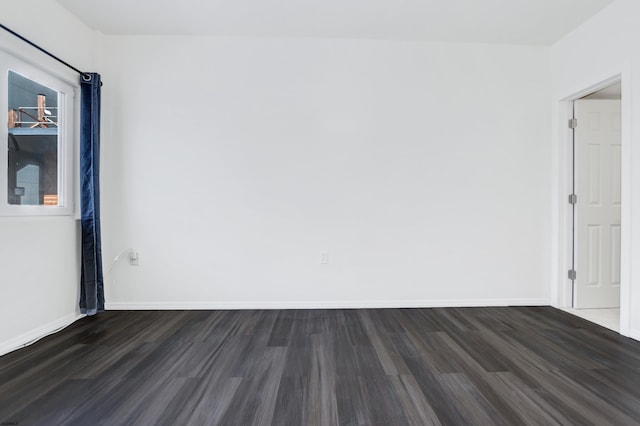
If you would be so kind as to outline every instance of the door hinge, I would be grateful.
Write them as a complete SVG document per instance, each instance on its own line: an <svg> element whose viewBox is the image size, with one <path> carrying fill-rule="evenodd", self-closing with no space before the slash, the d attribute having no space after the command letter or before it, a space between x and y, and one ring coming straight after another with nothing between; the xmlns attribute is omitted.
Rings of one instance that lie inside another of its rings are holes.
<svg viewBox="0 0 640 426"><path fill-rule="evenodd" d="M571 205L576 205L577 203L577 195L575 194L570 194L568 197L568 203Z"/></svg>
<svg viewBox="0 0 640 426"><path fill-rule="evenodd" d="M576 271L573 269L572 269L568 271L568 279L572 280L576 280Z"/></svg>
<svg viewBox="0 0 640 426"><path fill-rule="evenodd" d="M574 129L577 128L577 119L575 118L570 118L568 122L568 126L570 129Z"/></svg>

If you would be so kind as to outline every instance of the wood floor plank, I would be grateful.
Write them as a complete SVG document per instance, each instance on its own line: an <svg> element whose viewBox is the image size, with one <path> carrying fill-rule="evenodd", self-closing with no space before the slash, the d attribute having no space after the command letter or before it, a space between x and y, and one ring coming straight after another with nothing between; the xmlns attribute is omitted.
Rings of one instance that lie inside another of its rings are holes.
<svg viewBox="0 0 640 426"><path fill-rule="evenodd" d="M530 389L521 381L510 372L498 372L496 373L491 373L487 380L497 394L516 411L520 420L517 424L532 425L565 425L573 423L558 410L552 407Z"/></svg>
<svg viewBox="0 0 640 426"><path fill-rule="evenodd" d="M496 413L463 373L447 373L445 374L439 374L436 378L442 387L454 409L460 416L462 420L462 424L482 424L507 425L508 423Z"/></svg>
<svg viewBox="0 0 640 426"><path fill-rule="evenodd" d="M281 381L286 355L286 349L282 347L267 347L257 363L253 364L253 369L244 376L240 386L235 393L221 421L224 424L263 425L271 424L277 400L278 390Z"/></svg>
<svg viewBox="0 0 640 426"><path fill-rule="evenodd" d="M283 376L280 383L271 425L301 425L305 424L303 420L306 412L305 401L307 399L308 383L308 377L304 376Z"/></svg>
<svg viewBox="0 0 640 426"><path fill-rule="evenodd" d="M422 362L420 358L409 358L405 360L418 386L440 421L444 424L450 425L465 424L465 420L460 411L456 409L452 395L448 393L441 383L437 380L437 376L441 374L430 369Z"/></svg>
<svg viewBox="0 0 640 426"><path fill-rule="evenodd" d="M428 425L442 425L440 420L420 389L413 376L409 375L402 375L400 376L390 376L389 379L393 386L404 411L408 423L413 426Z"/></svg>
<svg viewBox="0 0 640 426"><path fill-rule="evenodd" d="M393 342L395 335L400 334L405 335L398 322L390 327L390 321L384 321L384 318L393 319L391 315L375 315L380 311L362 310L361 317L369 338L373 347L384 370L386 375L404 375L409 374L408 368L404 362L401 355Z"/></svg>
<svg viewBox="0 0 640 426"><path fill-rule="evenodd" d="M191 386L191 392L184 392L176 395L174 399L166 408L160 418L159 424L170 426L173 425L214 425L221 424L222 417L226 414L231 403L243 380L242 378L227 378L207 383L205 379L190 379L196 381Z"/></svg>
<svg viewBox="0 0 640 426"><path fill-rule="evenodd" d="M337 371L335 359L336 348L334 338L329 334L313 334L311 338L311 363L308 372L308 386L305 392L303 419L303 424L310 425L334 425L338 423L338 412L336 392L336 387Z"/></svg>
<svg viewBox="0 0 640 426"><path fill-rule="evenodd" d="M475 391L476 400L481 400L487 412L496 414L493 415L495 424L501 424L510 425L519 423L520 418L514 409L505 400L500 397L490 385L488 378L492 375L468 353L474 351L467 348L472 345L465 344L465 342L457 343L451 338L451 334L447 333L441 337L451 350L447 351L456 357L456 363L464 374L462 377Z"/></svg>
<svg viewBox="0 0 640 426"><path fill-rule="evenodd" d="M591 425L629 425L638 424L639 419L633 419L610 406L605 401L600 401L581 386L577 386L572 382L566 383L562 379L551 372L540 373L544 376L541 380L544 384L544 386L533 391L551 406L570 419L570 424Z"/></svg>
<svg viewBox="0 0 640 426"><path fill-rule="evenodd" d="M26 425L130 424L135 425L381 425L530 425L605 424L640 425L640 343L550 307L503 307L495 308L197 311L115 311L80 320L62 331L0 358L0 423Z"/></svg>

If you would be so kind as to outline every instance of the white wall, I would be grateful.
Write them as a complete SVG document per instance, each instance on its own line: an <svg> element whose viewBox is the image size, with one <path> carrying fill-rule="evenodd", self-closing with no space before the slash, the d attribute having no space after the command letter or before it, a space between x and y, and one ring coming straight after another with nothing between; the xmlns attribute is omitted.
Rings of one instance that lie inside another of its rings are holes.
<svg viewBox="0 0 640 426"><path fill-rule="evenodd" d="M0 354L4 353L73 321L78 317L79 271L79 223L71 218L52 218L18 219L0 218ZM3 2L1 20L3 24L29 38L76 66L92 70L93 58L92 47L95 43L94 34L54 2L29 0L17 2ZM77 81L77 75L4 32L0 31L0 48L14 52L59 76Z"/></svg>
<svg viewBox="0 0 640 426"><path fill-rule="evenodd" d="M636 213L640 207L640 149L636 149L637 136L640 132L640 119L633 106L640 104L640 51L637 44L640 39L640 27L637 20L640 15L640 3L634 0L618 0L589 21L554 45L552 49L552 55L554 128L561 128L564 124L561 119L564 106L561 101L616 75L622 75L623 107L622 117L623 169L623 205L622 218L623 240L622 245L623 251L621 309L621 333L640 339L640 312L636 309L640 304L640 216ZM553 295L554 302L563 306L568 281L562 278L562 259L556 267L560 272L554 283L558 293ZM563 153L557 148L554 167L556 187L563 185ZM555 132L554 146L559 147L566 143L563 130ZM557 217L553 227L562 244L562 217ZM564 199L565 194L559 194L556 200ZM558 204L553 209L558 212Z"/></svg>
<svg viewBox="0 0 640 426"><path fill-rule="evenodd" d="M102 38L103 110L103 217L105 268L119 252L131 247L140 251L140 267L133 267L121 259L106 276L108 308L300 307L543 304L549 303L551 147L549 48L535 47L331 40L225 39L189 37L137 37L111 36ZM320 265L320 252L328 251L329 265Z"/></svg>

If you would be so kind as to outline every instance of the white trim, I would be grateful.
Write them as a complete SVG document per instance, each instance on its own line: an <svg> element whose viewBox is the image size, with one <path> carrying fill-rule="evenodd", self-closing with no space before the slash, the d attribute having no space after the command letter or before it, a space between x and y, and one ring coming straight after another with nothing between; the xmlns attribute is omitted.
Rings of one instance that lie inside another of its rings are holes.
<svg viewBox="0 0 640 426"><path fill-rule="evenodd" d="M45 337L55 333L77 321L79 319L86 315L74 313L42 326L4 342L0 342L0 356L4 355L8 353L22 348L34 343L39 340Z"/></svg>
<svg viewBox="0 0 640 426"><path fill-rule="evenodd" d="M552 267L553 275L551 292L552 298L552 305L559 308L572 307L571 297L572 293L571 282L568 278L567 273L571 266L572 236L571 228L572 224L572 208L567 202L567 197L571 190L572 176L572 158L571 147L572 133L567 124L572 115L572 99L564 99L559 102L558 112L559 117L558 140L557 149L554 153L556 157L557 178L552 189L554 199L552 204L555 217L554 226L554 233L557 239L552 251Z"/></svg>
<svg viewBox="0 0 640 426"><path fill-rule="evenodd" d="M534 298L532 299L457 299L435 300L351 300L321 301L256 301L202 302L144 302L132 303L124 302L106 303L105 310L221 310L278 309L331 309L396 308L424 308L447 307L491 307L514 306L549 306L549 299Z"/></svg>
<svg viewBox="0 0 640 426"><path fill-rule="evenodd" d="M640 330L635 330L629 329L628 332L629 333L624 335L635 340L640 341Z"/></svg>
<svg viewBox="0 0 640 426"><path fill-rule="evenodd" d="M70 84L64 79L57 76L41 66L34 65L18 56L0 49L0 86L8 88L9 71L42 85L58 93L58 112L59 120L57 136L58 164L58 184L57 188L60 205L56 207L40 205L10 205L7 201L7 190L6 185L0 187L0 215L10 218L28 216L73 216L75 207L75 197L74 188L76 179L73 175L75 168L76 125L74 121L75 115L77 85ZM5 136L0 145L0 173L6 176L7 170L7 148L8 140ZM0 134L6 135L8 131L6 120L0 122ZM0 99L0 110L8 111L7 99Z"/></svg>
<svg viewBox="0 0 640 426"><path fill-rule="evenodd" d="M632 298L632 244L633 200L633 179L632 174L633 162L632 158L634 147L632 136L633 117L632 106L631 68L624 68L621 74L622 90L621 117L621 148L622 152L621 173L621 195L622 199L621 212L621 226L623 231L621 236L620 305L620 332L624 335L629 335L631 326Z"/></svg>
<svg viewBox="0 0 640 426"><path fill-rule="evenodd" d="M631 132L632 122L631 99L631 67L625 64L606 77L592 80L597 82L566 96L557 97L558 103L557 117L559 121L557 145L554 151L556 173L553 191L553 226L557 246L552 249L552 267L553 275L551 293L552 306L563 309L572 307L570 282L567 278L566 272L570 265L571 235L571 210L566 202L566 190L571 174L571 158L567 144L571 135L566 124L569 117L572 102L593 92L606 87L618 81L622 83L621 141L622 145L622 174L621 178L622 194L621 224L624 230L622 234L621 249L620 326L620 334L627 336L631 334L630 325L631 297L631 208L632 185L631 172L631 153L632 147Z"/></svg>
<svg viewBox="0 0 640 426"><path fill-rule="evenodd" d="M49 57L36 49L27 46L23 41L8 33L0 31L0 51L4 52L34 67L47 70L48 75L60 80L73 87L79 88L80 86L77 72L70 69Z"/></svg>

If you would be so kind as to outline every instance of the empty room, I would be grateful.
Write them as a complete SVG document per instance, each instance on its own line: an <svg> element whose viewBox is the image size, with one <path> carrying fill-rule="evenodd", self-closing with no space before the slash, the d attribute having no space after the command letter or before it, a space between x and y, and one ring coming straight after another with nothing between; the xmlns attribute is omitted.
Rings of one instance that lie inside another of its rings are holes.
<svg viewBox="0 0 640 426"><path fill-rule="evenodd" d="M379 0L275 1L25 0L0 4L0 105L7 115L0 128L0 425L395 425L640 424L640 214L640 148L640 48L640 3L634 0Z"/></svg>

